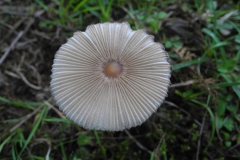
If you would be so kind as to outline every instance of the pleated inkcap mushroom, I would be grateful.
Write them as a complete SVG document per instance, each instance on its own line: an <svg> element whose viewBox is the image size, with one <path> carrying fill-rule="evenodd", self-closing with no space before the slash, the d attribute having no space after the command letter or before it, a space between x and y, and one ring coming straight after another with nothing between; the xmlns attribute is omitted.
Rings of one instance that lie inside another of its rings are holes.
<svg viewBox="0 0 240 160"><path fill-rule="evenodd" d="M68 118L82 127L87 129L91 129L113 131L119 131L139 125L146 121L158 108L164 100L167 94L168 88L170 83L171 67L168 61L168 55L161 44L153 41L153 36L149 35L143 30L133 31L127 22L121 23L105 23L92 25L88 26L85 32L78 31L64 44L60 47L55 56L54 63L52 67L51 84L51 88L52 94L56 102L60 109Z"/></svg>

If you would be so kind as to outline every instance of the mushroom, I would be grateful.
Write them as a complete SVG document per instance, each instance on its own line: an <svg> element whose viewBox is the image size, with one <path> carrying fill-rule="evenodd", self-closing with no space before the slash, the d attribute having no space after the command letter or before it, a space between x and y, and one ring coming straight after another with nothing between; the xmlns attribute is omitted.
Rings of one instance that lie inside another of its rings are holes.
<svg viewBox="0 0 240 160"><path fill-rule="evenodd" d="M103 23L88 26L85 32L78 31L64 44L60 47L55 56L54 63L52 67L51 84L51 90L54 98L61 111L71 120L86 129L91 129L113 131L119 131L139 125L146 121L158 108L162 103L166 96L170 82L171 67L168 61L168 55L161 44L154 42L153 36L149 35L143 30L133 31L127 22L121 23Z"/></svg>

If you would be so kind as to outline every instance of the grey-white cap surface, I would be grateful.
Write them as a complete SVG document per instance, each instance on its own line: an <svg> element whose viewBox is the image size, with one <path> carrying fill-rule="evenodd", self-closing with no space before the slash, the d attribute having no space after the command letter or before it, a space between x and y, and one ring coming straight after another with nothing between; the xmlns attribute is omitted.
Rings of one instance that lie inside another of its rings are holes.
<svg viewBox="0 0 240 160"><path fill-rule="evenodd" d="M51 90L54 98L61 111L70 119L82 127L89 129L116 131L122 130L139 125L146 121L158 108L162 103L166 96L170 82L171 67L168 61L168 55L161 44L153 41L153 36L149 35L143 30L134 31L130 28L129 23L105 23L88 26L85 32L75 32L73 36L64 44L60 47L55 56L54 63L52 67L51 86Z"/></svg>

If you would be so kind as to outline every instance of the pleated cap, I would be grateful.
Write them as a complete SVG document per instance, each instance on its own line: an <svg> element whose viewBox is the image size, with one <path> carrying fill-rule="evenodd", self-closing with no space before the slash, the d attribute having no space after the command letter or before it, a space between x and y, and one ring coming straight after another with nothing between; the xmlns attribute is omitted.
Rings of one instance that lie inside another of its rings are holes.
<svg viewBox="0 0 240 160"><path fill-rule="evenodd" d="M140 30L134 31L130 28L129 23L105 23L88 26L85 32L75 32L73 36L64 44L60 48L56 54L52 68L51 83L51 88L52 94L56 102L60 109L68 118L82 127L89 129L116 131L122 130L139 125L146 121L158 108L162 103L166 96L170 82L171 67L168 61L168 55L160 43L155 43L152 36L147 34L144 30Z"/></svg>

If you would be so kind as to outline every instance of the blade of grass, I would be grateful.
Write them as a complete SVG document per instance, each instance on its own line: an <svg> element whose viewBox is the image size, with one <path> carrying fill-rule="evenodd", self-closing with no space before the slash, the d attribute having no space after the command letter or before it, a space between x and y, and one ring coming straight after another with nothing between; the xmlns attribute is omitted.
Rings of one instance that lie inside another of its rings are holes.
<svg viewBox="0 0 240 160"><path fill-rule="evenodd" d="M8 104L16 106L25 108L33 110L36 108L33 106L41 106L45 104L41 102L27 102L13 101L10 100L0 96L0 101L1 101Z"/></svg>
<svg viewBox="0 0 240 160"><path fill-rule="evenodd" d="M206 28L203 28L202 31L214 40L216 44L213 45L217 46L221 46L218 48L220 49L221 57L224 63L225 61L226 63L227 57L226 59L226 54L224 49L221 45L221 43L222 43L224 42L220 42L220 41L216 35L215 33L214 33L210 30Z"/></svg>
<svg viewBox="0 0 240 160"><path fill-rule="evenodd" d="M21 148L24 146L25 139L23 133L21 131L17 134L19 134L19 144Z"/></svg>
<svg viewBox="0 0 240 160"><path fill-rule="evenodd" d="M214 32L216 35L217 33L217 21L216 10L214 6L215 6L214 3L215 3L214 0L210 0L211 2L211 6L212 8L211 9L213 13L213 22L214 28L213 26Z"/></svg>
<svg viewBox="0 0 240 160"><path fill-rule="evenodd" d="M43 2L39 0L35 0L36 3L45 10L48 11L49 9L49 7L43 3Z"/></svg>
<svg viewBox="0 0 240 160"><path fill-rule="evenodd" d="M150 156L150 160L154 160L154 155L155 155L153 151Z"/></svg>
<svg viewBox="0 0 240 160"><path fill-rule="evenodd" d="M48 122L52 122L63 123L71 124L72 122L70 120L66 119L59 118L51 117L47 117L49 118L45 118L44 121Z"/></svg>
<svg viewBox="0 0 240 160"><path fill-rule="evenodd" d="M196 104L197 104L203 107L208 111L211 121L212 127L211 131L211 135L207 145L205 149L206 152L208 148L211 144L214 138L216 127L215 118L213 113L211 109L208 105L210 101L210 95L208 95L207 104L205 104L194 99L190 100L193 102Z"/></svg>
<svg viewBox="0 0 240 160"><path fill-rule="evenodd" d="M74 7L74 12L78 11L83 5L86 5L84 4L88 1L86 0L84 0L82 1L76 5L75 9Z"/></svg>
<svg viewBox="0 0 240 160"><path fill-rule="evenodd" d="M210 30L206 28L203 28L202 31L210 37L217 43L220 41L216 35Z"/></svg>
<svg viewBox="0 0 240 160"><path fill-rule="evenodd" d="M229 84L230 86L231 84L232 88L237 95L239 99L240 97L240 85L239 84L240 82L233 82L230 77L226 74L220 74ZM237 84L238 85L233 85L233 84Z"/></svg>
<svg viewBox="0 0 240 160"><path fill-rule="evenodd" d="M11 140L12 136L16 134L16 132L14 132L8 136L0 145L0 154L5 144L9 142Z"/></svg>
<svg viewBox="0 0 240 160"><path fill-rule="evenodd" d="M102 153L105 159L107 158L106 154L106 150L102 145L100 139L96 130L94 130L94 134L98 144L100 147L102 151Z"/></svg>
<svg viewBox="0 0 240 160"><path fill-rule="evenodd" d="M85 8L82 10L82 13L90 12L94 12L93 16L94 14L96 17L96 13L93 11L96 11L100 9L97 5L96 7L91 7L89 6Z"/></svg>
<svg viewBox="0 0 240 160"><path fill-rule="evenodd" d="M76 0L70 0L70 2L69 0L67 4L64 8L64 12L63 10L65 16L66 14L67 16L67 13L72 6L75 1Z"/></svg>
<svg viewBox="0 0 240 160"><path fill-rule="evenodd" d="M5 103L11 103L11 101L5 98L0 96L0 101L4 102Z"/></svg>
<svg viewBox="0 0 240 160"><path fill-rule="evenodd" d="M159 148L160 153L163 155L163 159L165 160L169 159L167 157L167 144L165 139L163 139L161 146Z"/></svg>
<svg viewBox="0 0 240 160"><path fill-rule="evenodd" d="M65 150L64 145L61 141L60 143L61 153L62 153L63 159L67 159L67 156Z"/></svg>
<svg viewBox="0 0 240 160"><path fill-rule="evenodd" d="M40 115L39 116L38 120L37 120L35 125L34 126L27 139L18 156L18 159L21 159L20 156L21 158L21 155L28 145L32 138L36 132L43 119L45 114L46 114L47 108L47 106L44 106Z"/></svg>
<svg viewBox="0 0 240 160"><path fill-rule="evenodd" d="M210 47L210 49L214 49L225 46L229 44L228 42L224 41L225 42L220 42Z"/></svg>
<svg viewBox="0 0 240 160"><path fill-rule="evenodd" d="M213 89L214 89L218 87L231 87L240 85L240 82L225 82L217 84L210 88Z"/></svg>
<svg viewBox="0 0 240 160"><path fill-rule="evenodd" d="M12 159L15 160L16 160L16 153L15 155L14 147L12 147Z"/></svg>
<svg viewBox="0 0 240 160"><path fill-rule="evenodd" d="M110 2L109 2L107 7L106 12L105 12L108 18L110 17L110 14L112 6L114 0L110 0Z"/></svg>
<svg viewBox="0 0 240 160"><path fill-rule="evenodd" d="M108 1L107 6L106 8L106 1L98 0L97 1L97 2L100 8L100 10L103 16L103 18L101 18L103 22L109 21L110 17L111 8L113 3L113 0Z"/></svg>
<svg viewBox="0 0 240 160"><path fill-rule="evenodd" d="M193 65L201 63L206 61L206 59L204 58L199 59L201 60L196 59L189 61L184 62L177 64L173 65L172 67L172 71L179 70L179 69L187 67Z"/></svg>

